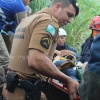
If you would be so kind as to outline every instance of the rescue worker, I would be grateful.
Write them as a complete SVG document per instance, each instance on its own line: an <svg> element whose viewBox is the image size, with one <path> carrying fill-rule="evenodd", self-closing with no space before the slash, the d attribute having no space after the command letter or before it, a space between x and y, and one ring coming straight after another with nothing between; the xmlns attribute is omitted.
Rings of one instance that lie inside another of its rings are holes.
<svg viewBox="0 0 100 100"><path fill-rule="evenodd" d="M13 36L17 25L19 24L22 19L23 18L27 17L27 12L25 6L29 4L30 0L0 0L0 31L5 42L8 52L10 53L11 48L11 44L12 44L10 40L10 37Z"/></svg>
<svg viewBox="0 0 100 100"><path fill-rule="evenodd" d="M81 50L81 56L80 61L83 63L88 62L90 58L90 51L91 45L94 39L98 33L97 31L92 28L94 27L92 27L95 21L98 22L98 19L100 18L94 17L92 21L90 23L90 27L88 27L92 30L92 34L91 32L90 37L88 37L82 45Z"/></svg>
<svg viewBox="0 0 100 100"><path fill-rule="evenodd" d="M64 74L56 68L56 67L51 60L52 60L55 48L59 37L58 32L59 27L66 25L66 24L71 22L73 17L77 16L79 12L79 9L78 4L76 0L52 0L50 6L26 18L22 19L21 23L17 27L13 42L11 53L10 57L9 66L8 65L9 70L7 74L7 77L6 82L3 89L3 96L5 100L40 100L41 88L42 83L41 82L47 77L51 77L61 81L66 84L69 91L69 95L71 100L73 100L77 98L76 93L77 95L77 89L79 85L78 82L72 79Z"/></svg>
<svg viewBox="0 0 100 100"><path fill-rule="evenodd" d="M95 22L99 22L99 17L95 16L97 17L94 17L90 23L90 26L89 27L92 31L91 36L90 34L90 38L89 36L82 45L81 52L81 56L80 61L83 63L88 62L90 58L90 51L91 45L96 36L97 36L98 32L99 31L97 31L92 27L94 23Z"/></svg>
<svg viewBox="0 0 100 100"><path fill-rule="evenodd" d="M100 46L99 48L100 42L100 16L95 16L92 20L90 24L90 29L92 29L92 33L95 38L94 39L91 46L90 53L91 57L90 55L90 59L88 63L88 68L86 72L85 72L83 76L84 82L79 88L79 92L81 99L82 100L100 100L100 54L99 56L100 50Z"/></svg>

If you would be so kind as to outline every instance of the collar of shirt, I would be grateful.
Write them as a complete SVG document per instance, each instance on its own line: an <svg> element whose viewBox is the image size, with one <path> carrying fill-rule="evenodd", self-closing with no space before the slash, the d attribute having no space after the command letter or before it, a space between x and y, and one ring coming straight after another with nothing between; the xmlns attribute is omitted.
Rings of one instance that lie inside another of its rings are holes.
<svg viewBox="0 0 100 100"><path fill-rule="evenodd" d="M55 18L56 21L58 22L58 21L55 16L53 12L47 7L43 9L44 14L45 13L49 13L47 14L51 15L51 17Z"/></svg>

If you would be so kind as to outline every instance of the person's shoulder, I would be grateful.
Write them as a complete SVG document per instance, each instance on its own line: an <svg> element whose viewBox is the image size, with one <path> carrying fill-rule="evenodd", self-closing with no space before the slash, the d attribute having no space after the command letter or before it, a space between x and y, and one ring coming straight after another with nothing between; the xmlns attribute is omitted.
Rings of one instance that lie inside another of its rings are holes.
<svg viewBox="0 0 100 100"><path fill-rule="evenodd" d="M23 2L21 1L23 0L14 0L16 1L12 3L12 8L15 8L13 9L16 13L26 11L26 8Z"/></svg>
<svg viewBox="0 0 100 100"><path fill-rule="evenodd" d="M57 19L56 21L55 17L52 16L52 17L49 15L45 13L41 14L41 15L40 19L43 20L52 21L56 23L57 23Z"/></svg>
<svg viewBox="0 0 100 100"><path fill-rule="evenodd" d="M0 0L0 6L2 10L3 8L3 11L7 13L12 15L16 15L16 14L21 12L25 12L26 10L24 3L23 4L22 0Z"/></svg>
<svg viewBox="0 0 100 100"><path fill-rule="evenodd" d="M69 48L71 48L73 52L77 53L77 50L75 48L71 47Z"/></svg>
<svg viewBox="0 0 100 100"><path fill-rule="evenodd" d="M93 38L91 37L89 37L84 41L83 45L91 44L93 42Z"/></svg>
<svg viewBox="0 0 100 100"><path fill-rule="evenodd" d="M42 10L37 12L36 14L39 14L41 20L45 20L50 22L50 21L58 24L58 20L51 14L49 13L51 12L47 12L49 11L45 8L43 9Z"/></svg>
<svg viewBox="0 0 100 100"><path fill-rule="evenodd" d="M43 24L45 26L46 25L50 25L48 26L58 28L59 27L58 23L54 18L49 16L48 14L44 13L35 13L37 14L33 14L34 19L35 17L35 22L36 26L38 24Z"/></svg>
<svg viewBox="0 0 100 100"><path fill-rule="evenodd" d="M66 45L66 49L74 52L77 53L77 50L76 49L72 47L67 44Z"/></svg>

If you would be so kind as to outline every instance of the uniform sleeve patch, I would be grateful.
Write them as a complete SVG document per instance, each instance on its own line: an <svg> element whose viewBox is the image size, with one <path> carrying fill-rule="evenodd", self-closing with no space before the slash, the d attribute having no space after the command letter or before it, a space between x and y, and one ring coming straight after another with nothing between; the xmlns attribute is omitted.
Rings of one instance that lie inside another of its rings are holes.
<svg viewBox="0 0 100 100"><path fill-rule="evenodd" d="M50 43L50 39L47 37L43 37L40 42L40 43L44 48L49 49Z"/></svg>
<svg viewBox="0 0 100 100"><path fill-rule="evenodd" d="M54 36L56 32L56 28L54 27L50 24L48 24L46 28L46 32L48 32L53 36Z"/></svg>

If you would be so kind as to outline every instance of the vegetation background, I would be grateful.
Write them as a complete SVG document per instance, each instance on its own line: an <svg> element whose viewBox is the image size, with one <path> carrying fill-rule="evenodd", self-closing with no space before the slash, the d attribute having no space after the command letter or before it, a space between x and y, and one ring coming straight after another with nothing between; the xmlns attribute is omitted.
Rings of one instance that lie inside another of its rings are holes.
<svg viewBox="0 0 100 100"><path fill-rule="evenodd" d="M77 0L80 8L80 14L76 17L75 17L70 25L69 23L68 25L63 27L66 31L68 35L67 39L67 43L71 46L77 49L80 54L81 48L81 46L87 37L89 37L90 33L91 35L91 30L89 28L89 24L92 18L97 15L100 15L100 5L99 0ZM34 13L43 8L48 6L49 5L51 0L33 0L29 5L32 9L32 13Z"/></svg>

